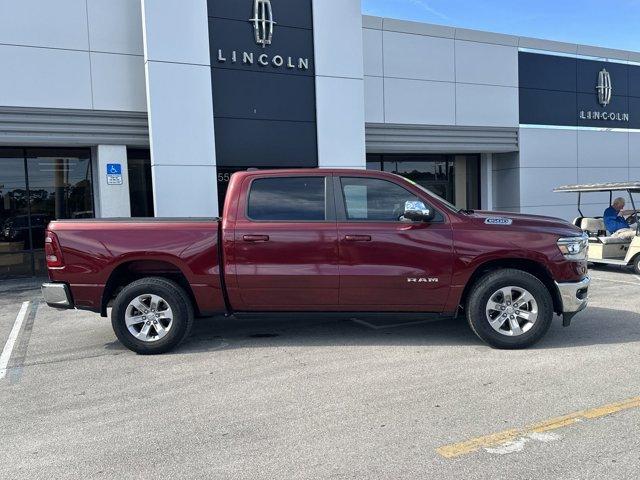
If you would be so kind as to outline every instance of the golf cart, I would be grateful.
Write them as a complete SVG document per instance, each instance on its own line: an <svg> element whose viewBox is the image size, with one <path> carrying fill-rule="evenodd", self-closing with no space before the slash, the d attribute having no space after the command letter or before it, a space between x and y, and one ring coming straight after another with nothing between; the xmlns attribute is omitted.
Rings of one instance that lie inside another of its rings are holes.
<svg viewBox="0 0 640 480"><path fill-rule="evenodd" d="M609 192L609 206L613 200L613 192L626 192L629 197L633 211L632 216L637 212L634 200L633 193L640 193L640 182L625 182L623 183L612 183L569 185L556 188L553 192L572 193L578 193L578 211L580 216L574 220L574 224L579 227L589 235L588 261L594 264L600 264L626 266L633 266L636 273L640 274L640 231L636 226L636 236L631 239L613 237L610 233L606 231L602 216L596 217L590 217L584 216L581 206L582 195L586 193Z"/></svg>

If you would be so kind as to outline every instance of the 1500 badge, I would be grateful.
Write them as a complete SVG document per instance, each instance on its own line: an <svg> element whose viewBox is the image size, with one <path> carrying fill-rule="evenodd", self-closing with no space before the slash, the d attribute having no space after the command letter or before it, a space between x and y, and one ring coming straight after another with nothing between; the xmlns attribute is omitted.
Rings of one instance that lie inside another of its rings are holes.
<svg viewBox="0 0 640 480"><path fill-rule="evenodd" d="M511 225L513 222L513 220L509 218L501 217L490 217L486 218L484 223L486 224L493 225Z"/></svg>

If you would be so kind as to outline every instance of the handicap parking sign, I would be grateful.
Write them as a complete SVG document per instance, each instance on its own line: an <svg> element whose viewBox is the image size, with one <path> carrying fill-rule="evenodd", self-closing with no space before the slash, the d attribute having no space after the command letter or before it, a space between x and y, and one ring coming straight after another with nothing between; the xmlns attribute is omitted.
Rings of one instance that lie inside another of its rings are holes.
<svg viewBox="0 0 640 480"><path fill-rule="evenodd" d="M122 173L122 168L121 164L107 164L107 174L110 175L121 175Z"/></svg>
<svg viewBox="0 0 640 480"><path fill-rule="evenodd" d="M107 169L107 185L123 185L122 170L122 164L107 164L106 171Z"/></svg>

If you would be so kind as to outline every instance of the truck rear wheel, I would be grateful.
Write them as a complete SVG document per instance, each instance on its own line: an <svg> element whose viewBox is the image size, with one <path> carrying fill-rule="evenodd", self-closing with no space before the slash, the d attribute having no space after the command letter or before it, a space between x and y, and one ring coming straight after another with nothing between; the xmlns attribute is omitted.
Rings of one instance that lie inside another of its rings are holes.
<svg viewBox="0 0 640 480"><path fill-rule="evenodd" d="M503 269L486 274L475 282L468 297L466 308L466 315L470 326L479 338L494 348L513 349L527 348L541 339L549 329L553 318L553 304L551 296L545 285L533 275L517 269Z"/></svg>
<svg viewBox="0 0 640 480"><path fill-rule="evenodd" d="M193 309L190 298L179 285L167 279L158 277L148 277L133 282L125 287L117 296L114 303L111 316L113 330L121 343L134 352L141 354L157 354L166 352L178 346L189 335L193 322Z"/></svg>

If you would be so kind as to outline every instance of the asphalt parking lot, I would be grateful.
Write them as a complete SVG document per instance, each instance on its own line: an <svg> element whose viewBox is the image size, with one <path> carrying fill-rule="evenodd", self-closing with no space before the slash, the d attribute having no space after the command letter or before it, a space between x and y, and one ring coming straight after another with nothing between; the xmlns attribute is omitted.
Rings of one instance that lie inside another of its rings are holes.
<svg viewBox="0 0 640 480"><path fill-rule="evenodd" d="M430 479L489 478L537 479L636 478L640 456L640 305L640 277L618 269L593 269L590 308L575 318L573 325L565 330L557 320L542 343L526 351L497 351L482 345L462 321L386 325L334 319L262 320L205 319L198 321L190 339L175 353L152 357L135 355L118 344L107 320L81 311L58 312L41 304L35 281L5 282L0 285L0 346L6 345L22 308L24 317L0 384L0 479L91 478L421 478Z"/></svg>

